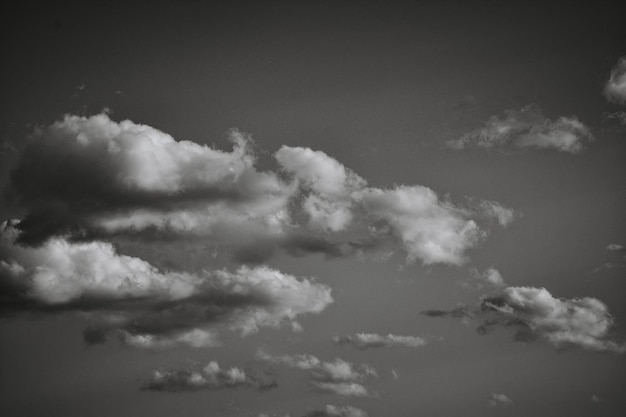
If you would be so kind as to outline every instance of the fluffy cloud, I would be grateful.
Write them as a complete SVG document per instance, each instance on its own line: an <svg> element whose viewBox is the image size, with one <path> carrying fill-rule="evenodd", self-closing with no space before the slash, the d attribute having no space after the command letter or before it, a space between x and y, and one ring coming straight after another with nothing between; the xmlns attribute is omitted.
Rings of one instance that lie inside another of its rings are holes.
<svg viewBox="0 0 626 417"><path fill-rule="evenodd" d="M399 186L389 189L368 187L364 179L327 154L307 148L283 146L273 155L278 169L264 172L258 170L249 137L237 131L231 131L232 151L224 151L186 141L177 141L169 135L154 128L129 121L114 122L105 113L89 117L69 116L34 133L17 157L10 183L11 192L26 215L18 225L20 244L39 246L48 239L58 237L84 241L130 238L142 238L147 240L197 238L200 244L223 248L237 261L249 264L261 263L280 250L294 255L321 253L329 257L375 254L383 247L399 243L410 262L418 259L426 264L445 263L458 265L466 260L465 252L476 245L487 232L478 223L493 218L504 227L513 219L513 212L496 202L486 201L465 208L440 199L433 190L422 186Z"/></svg>
<svg viewBox="0 0 626 417"><path fill-rule="evenodd" d="M620 104L626 104L626 57L621 57L618 61L616 65L612 70L609 78L604 88L604 95L609 101Z"/></svg>
<svg viewBox="0 0 626 417"><path fill-rule="evenodd" d="M0 241L0 283L4 290L2 308L5 312L52 312L73 311L90 313L93 324L88 330L86 340L99 341L106 332L117 331L128 344L139 347L165 347L180 344L195 346L214 346L219 343L211 327L220 323L245 335L267 326L276 327L286 322L300 326L294 321L302 314L319 313L333 301L328 287L306 279L299 280L294 277L266 267L241 267L234 272L223 270L195 274L184 272L161 271L139 258L118 254L110 243L102 242L70 242L61 238L51 238L37 248L26 247L13 244L19 233L12 223L2 224L2 235Z"/></svg>
<svg viewBox="0 0 626 417"><path fill-rule="evenodd" d="M217 362L211 361L207 365L200 369L192 370L162 370L154 371L150 379L144 382L142 388L146 390L159 391L183 391L210 390L230 388L249 387L254 387L265 390L277 387L276 381L266 379L258 379L253 376L249 375L242 369L235 367L226 370L222 370Z"/></svg>
<svg viewBox="0 0 626 417"><path fill-rule="evenodd" d="M490 406L494 407L501 406L507 406L512 404L513 402L509 397L503 394L496 393L492 393L490 398L488 402Z"/></svg>
<svg viewBox="0 0 626 417"><path fill-rule="evenodd" d="M303 416L306 417L368 417L368 413L362 410L355 407L349 406L341 406L327 405L324 410L316 410L308 413Z"/></svg>
<svg viewBox="0 0 626 417"><path fill-rule="evenodd" d="M484 298L479 307L473 310L462 307L448 311L442 310L431 310L423 312L428 317L446 317L479 318L482 322L478 329L479 334L486 334L495 327L500 326L516 328L515 340L530 341L540 337L556 347L578 347L589 350L626 353L626 345L610 340L613 319L609 313L606 305L599 300L591 297L568 299L555 298L545 288L523 287L508 287L499 291L496 295Z"/></svg>
<svg viewBox="0 0 626 417"><path fill-rule="evenodd" d="M394 189L386 190L372 188L362 191L359 196L366 210L372 215L386 222L394 233L400 240L407 253L409 261L420 258L425 264L440 263L461 264L466 261L465 251L473 246L485 235L475 221L469 218L472 213L454 206L450 203L440 200L434 191L426 187L418 186L399 186Z"/></svg>
<svg viewBox="0 0 626 417"><path fill-rule="evenodd" d="M575 153L582 151L585 143L593 139L590 130L575 117L561 117L553 121L545 117L537 106L529 105L517 110L506 110L503 116L493 116L480 128L455 140L448 141L447 145L453 149L459 150L474 146L488 149L510 145L521 148L552 148L562 152Z"/></svg>
<svg viewBox="0 0 626 417"><path fill-rule="evenodd" d="M612 243L608 245L607 245L606 249L610 251L620 251L624 249L624 246L620 244Z"/></svg>
<svg viewBox="0 0 626 417"><path fill-rule="evenodd" d="M263 360L307 371L311 378L311 383L320 390L334 393L338 395L351 396L366 396L370 395L369 391L362 384L366 379L377 376L375 369L365 364L356 366L349 362L338 358L329 362L323 361L312 355L303 354L287 355L272 355L261 348L257 353L257 358Z"/></svg>
<svg viewBox="0 0 626 417"><path fill-rule="evenodd" d="M370 348L393 347L420 347L428 344L425 338L414 336L405 336L389 334L385 335L381 335L369 333L359 333L352 336L335 337L333 341L340 345L351 345L361 350Z"/></svg>

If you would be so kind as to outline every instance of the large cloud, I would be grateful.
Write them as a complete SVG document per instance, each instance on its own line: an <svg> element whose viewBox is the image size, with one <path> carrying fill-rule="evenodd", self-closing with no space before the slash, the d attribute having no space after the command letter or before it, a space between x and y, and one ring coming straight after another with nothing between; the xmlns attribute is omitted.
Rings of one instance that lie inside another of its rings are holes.
<svg viewBox="0 0 626 417"><path fill-rule="evenodd" d="M414 336L392 335L394 334L381 335L370 333L358 333L353 336L348 336L336 337L332 340L339 345L351 345L361 350L373 348L392 347L410 347L414 348L423 346L427 344L427 340L425 338Z"/></svg>
<svg viewBox="0 0 626 417"><path fill-rule="evenodd" d="M211 361L205 366L199 369L187 370L160 370L154 371L150 379L143 383L142 388L146 390L159 391L175 391L173 392L188 391L226 389L231 389L243 387L254 387L261 390L267 390L277 387L277 382L266 374L255 372L251 372L235 367L226 370L222 370L217 362Z"/></svg>
<svg viewBox="0 0 626 417"><path fill-rule="evenodd" d="M421 186L399 186L389 189L368 187L366 181L329 155L308 148L283 146L273 155L278 169L264 172L258 170L249 137L237 131L231 131L232 150L228 152L186 141L177 141L167 134L151 127L127 121L114 122L105 114L88 117L69 116L35 132L19 155L10 182L12 192L26 216L16 227L20 229L19 243L37 247L53 236L85 241L138 237L150 240L197 237L199 244L222 247L238 261L249 264L262 263L280 249L291 254L321 253L331 257L371 254L399 243L410 261L418 259L427 264L438 263L461 264L466 260L466 250L476 245L487 232L478 224L492 218L505 227L513 217L513 212L496 202L482 201L465 208L443 200L431 189Z"/></svg>
<svg viewBox="0 0 626 417"><path fill-rule="evenodd" d="M611 340L613 320L606 305L599 300L591 297L564 299L555 298L545 288L525 287L508 287L499 291L496 295L484 298L479 307L470 312L469 308L458 308L449 311L429 310L422 313L431 317L448 317L479 318L482 322L478 329L481 334L487 333L497 326L517 328L514 339L528 341L541 338L557 347L578 347L589 350L626 353L626 345Z"/></svg>
<svg viewBox="0 0 626 417"><path fill-rule="evenodd" d="M223 270L195 273L163 271L138 258L118 254L110 243L96 241L85 243L69 242L62 238L51 238L37 248L19 246L14 243L19 233L10 223L3 223L0 244L0 283L2 287L2 310L6 312L52 312L75 311L91 313L93 324L88 330L86 340L97 341L103 339L99 334L117 330L128 344L141 347L163 347L179 344L195 346L212 346L218 343L213 326L219 323L246 335L266 326L275 327L289 321L298 329L297 316L309 313L319 313L333 301L328 287L310 280L297 278L266 267L241 267L234 272Z"/></svg>
<svg viewBox="0 0 626 417"><path fill-rule="evenodd" d="M609 78L604 88L604 95L609 101L621 104L626 104L626 56L620 58L615 66L612 70Z"/></svg>
<svg viewBox="0 0 626 417"><path fill-rule="evenodd" d="M370 392L362 383L369 378L378 376L374 368L368 365L364 364L356 366L351 363L339 358L329 362L323 361L312 355L303 354L287 355L272 355L263 349L259 349L256 356L259 359L307 371L311 378L311 383L319 390L333 393L344 396L369 396Z"/></svg>
<svg viewBox="0 0 626 417"><path fill-rule="evenodd" d="M587 127L575 117L561 117L553 121L545 117L537 106L529 105L517 110L506 110L503 116L493 116L480 128L457 139L448 141L447 145L453 149L459 150L471 147L479 147L488 149L497 147L512 146L523 148L552 148L562 152L575 153L582 151L586 142L593 139L591 133Z"/></svg>

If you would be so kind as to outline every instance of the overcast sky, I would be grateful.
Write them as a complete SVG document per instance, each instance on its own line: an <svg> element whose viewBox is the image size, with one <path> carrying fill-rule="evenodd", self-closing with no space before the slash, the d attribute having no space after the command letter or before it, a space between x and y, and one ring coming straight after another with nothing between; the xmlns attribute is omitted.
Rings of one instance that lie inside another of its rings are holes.
<svg viewBox="0 0 626 417"><path fill-rule="evenodd" d="M3 25L0 130L0 414L10 416L172 416L277 417L621 415L626 411L626 280L626 28L618 2L581 2L562 5L486 1L478 2L195 2L86 5L82 3L6 9Z"/></svg>

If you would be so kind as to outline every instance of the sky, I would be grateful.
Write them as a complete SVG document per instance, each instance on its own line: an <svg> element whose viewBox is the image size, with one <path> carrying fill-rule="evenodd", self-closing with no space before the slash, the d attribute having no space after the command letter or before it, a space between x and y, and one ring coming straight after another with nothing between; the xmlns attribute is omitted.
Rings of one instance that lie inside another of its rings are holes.
<svg viewBox="0 0 626 417"><path fill-rule="evenodd" d="M0 144L0 410L6 416L171 416L278 417L624 415L626 374L626 174L626 29L617 2L573 2L566 5L525 2L189 2L23 5L7 11L2 28Z"/></svg>

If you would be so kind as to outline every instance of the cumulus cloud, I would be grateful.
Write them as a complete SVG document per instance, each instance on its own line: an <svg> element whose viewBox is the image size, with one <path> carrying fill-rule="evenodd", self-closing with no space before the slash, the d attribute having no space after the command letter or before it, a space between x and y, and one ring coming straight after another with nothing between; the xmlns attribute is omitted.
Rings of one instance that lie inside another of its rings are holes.
<svg viewBox="0 0 626 417"><path fill-rule="evenodd" d="M421 337L413 336L405 336L389 334L385 335L381 335L369 333L358 333L353 336L345 336L332 338L334 342L339 345L351 345L360 350L385 347L420 347L427 344L427 340Z"/></svg>
<svg viewBox="0 0 626 417"><path fill-rule="evenodd" d="M367 364L355 365L342 359L338 358L332 361L323 361L312 355L305 354L285 355L272 355L263 349L259 349L256 356L258 359L303 370L308 372L313 386L320 390L329 392L344 396L369 396L370 394L367 388L361 384L371 377L377 377L376 370Z"/></svg>
<svg viewBox="0 0 626 417"><path fill-rule="evenodd" d="M159 391L169 391L173 392L205 390L230 389L244 387L254 387L263 390L271 389L277 387L276 382L265 379L258 379L248 374L243 370L237 367L233 367L227 370L222 370L217 362L211 361L205 366L199 369L191 370L160 370L154 371L150 379L143 383L142 388L146 390Z"/></svg>
<svg viewBox="0 0 626 417"><path fill-rule="evenodd" d="M612 70L610 76L605 85L604 90L604 95L609 101L620 104L626 104L626 56L620 58L615 66Z"/></svg>
<svg viewBox="0 0 626 417"><path fill-rule="evenodd" d="M516 329L515 340L530 341L540 338L557 347L577 347L589 350L626 353L626 345L610 340L613 321L606 305L597 299L589 297L568 299L555 298L545 288L525 287L508 287L499 291L496 295L484 298L478 307L470 313L464 308L447 311L443 310L430 310L422 313L431 317L476 317L482 321L477 330L481 334L485 334L498 326L511 327Z"/></svg>
<svg viewBox="0 0 626 417"><path fill-rule="evenodd" d="M320 253L329 257L342 257L375 253L392 244L399 244L411 262L417 258L427 264L439 263L462 264L466 259L466 251L477 244L487 233L478 223L495 218L503 227L513 219L512 211L494 202L486 201L466 209L441 199L432 189L420 186L399 186L389 189L368 187L365 180L326 153L302 147L282 146L274 155L277 170L258 170L250 136L234 130L229 134L233 150L225 151L187 141L178 141L158 129L129 121L115 122L105 113L89 117L67 116L49 126L37 129L18 155L10 182L10 191L26 215L18 225L20 244L39 246L49 238L63 237L73 241L89 241L131 238L155 240L197 237L200 244L224 247L239 263L260 264L280 250L293 255Z"/></svg>
<svg viewBox="0 0 626 417"><path fill-rule="evenodd" d="M399 186L394 189L386 190L371 188L360 192L360 198L366 210L374 216L387 223L396 237L401 241L410 262L420 258L425 264L444 263L459 265L466 261L465 251L477 244L485 234L471 217L470 212L457 207L448 202L440 200L434 191L426 187L418 186Z"/></svg>
<svg viewBox="0 0 626 417"><path fill-rule="evenodd" d="M503 394L497 393L492 393L490 398L488 402L491 407L503 406L507 406L512 404L513 402L509 397Z"/></svg>
<svg viewBox="0 0 626 417"><path fill-rule="evenodd" d="M286 323L295 323L300 314L321 313L332 301L330 288L309 279L299 279L267 267L241 267L234 272L224 270L204 271L198 274L160 270L139 258L118 254L110 243L96 241L90 242L69 242L62 238L51 238L37 248L16 245L15 241L19 235L14 223L5 222L2 226L0 242L0 284L2 288L2 309L5 313L28 312L50 313L59 312L78 312L89 313L93 324L86 333L86 343L100 341L107 332L116 331L127 344L139 347L165 347L182 344L199 347L219 344L213 325L222 324L245 335L255 332L261 327L276 327Z"/></svg>
<svg viewBox="0 0 626 417"><path fill-rule="evenodd" d="M478 147L488 149L497 147L512 146L522 148L551 148L562 152L575 153L581 152L586 142L590 141L594 138L588 128L575 117L561 117L553 121L545 117L537 106L529 105L517 110L506 110L502 116L493 116L480 128L457 139L448 141L447 145L453 149L460 150L470 147Z"/></svg>
<svg viewBox="0 0 626 417"><path fill-rule="evenodd" d="M506 285L504 280L502 276L498 270L493 267L490 267L484 271L479 274L476 270L476 278L490 286L500 288Z"/></svg>

